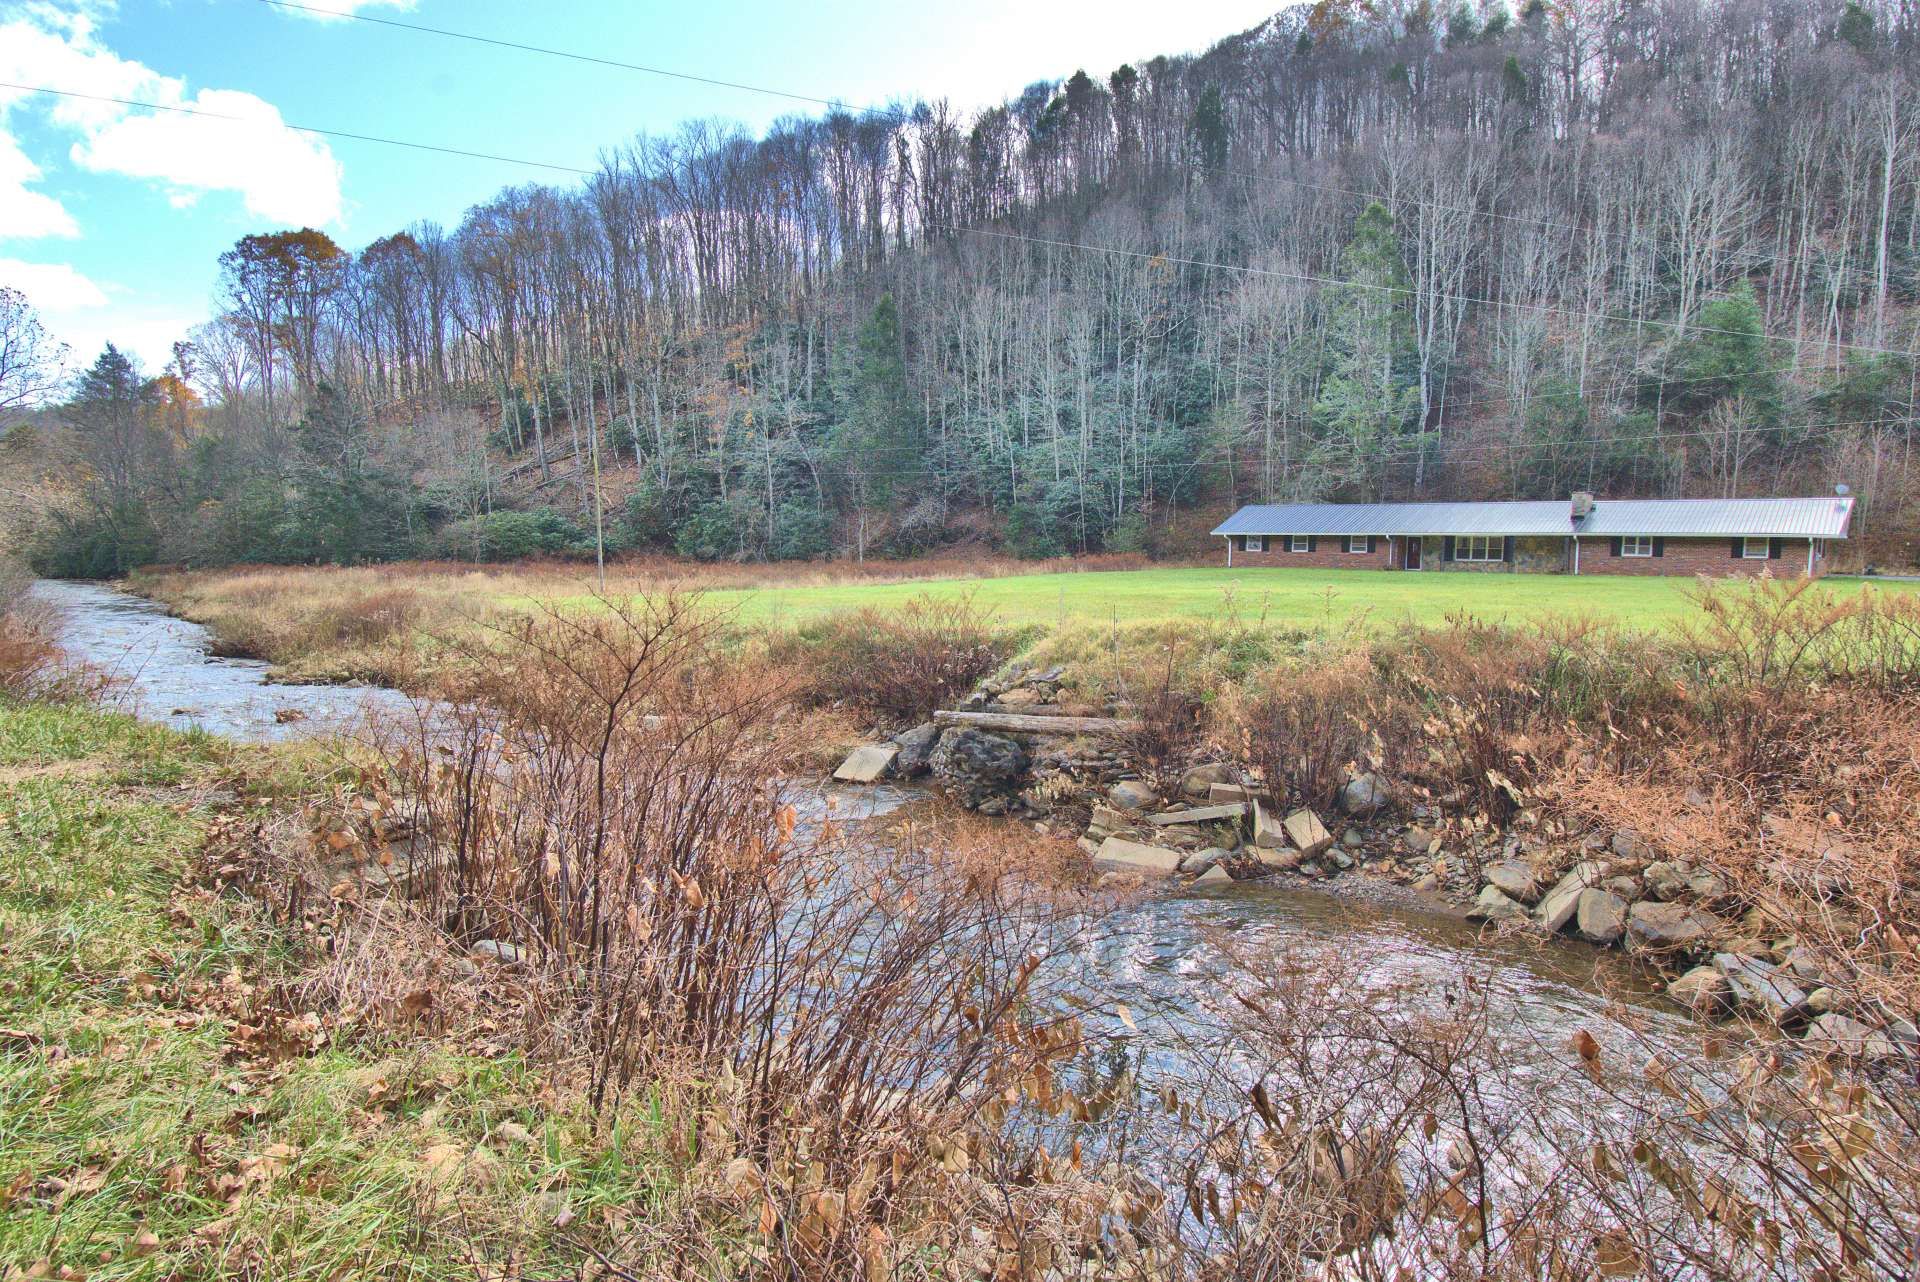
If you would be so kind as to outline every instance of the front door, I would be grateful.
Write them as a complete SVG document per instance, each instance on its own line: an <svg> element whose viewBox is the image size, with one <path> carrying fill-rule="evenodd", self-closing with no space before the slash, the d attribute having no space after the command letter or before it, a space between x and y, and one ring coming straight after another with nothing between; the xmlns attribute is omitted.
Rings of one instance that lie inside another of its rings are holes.
<svg viewBox="0 0 1920 1282"><path fill-rule="evenodd" d="M1409 570L1419 570L1421 566L1421 557L1423 545L1423 539L1416 537L1405 540L1405 568Z"/></svg>

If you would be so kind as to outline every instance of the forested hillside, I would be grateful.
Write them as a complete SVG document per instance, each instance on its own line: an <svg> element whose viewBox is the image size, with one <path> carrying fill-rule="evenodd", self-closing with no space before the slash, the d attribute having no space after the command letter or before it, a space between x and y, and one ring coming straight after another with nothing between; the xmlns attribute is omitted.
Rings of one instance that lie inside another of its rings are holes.
<svg viewBox="0 0 1920 1282"><path fill-rule="evenodd" d="M1893 564L1916 559L1920 464L1914 457L1920 270L1920 10L1904 0L1627 0L1482 8L1322 0L1189 56L1077 71L982 111L943 102L785 120L761 139L711 120L623 144L578 183L510 187L450 228L419 223L350 252L319 232L264 229L222 257L220 309L156 379L108 352L78 384L69 409L13 432L13 455L69 451L69 495L37 535L43 569L101 574L146 561L361 560L410 555L496 557L531 551L658 549L712 559L906 555L962 541L1028 554L1180 548L1230 503L1265 498L1411 498L1823 492L1844 481L1863 497L1855 554Z"/></svg>

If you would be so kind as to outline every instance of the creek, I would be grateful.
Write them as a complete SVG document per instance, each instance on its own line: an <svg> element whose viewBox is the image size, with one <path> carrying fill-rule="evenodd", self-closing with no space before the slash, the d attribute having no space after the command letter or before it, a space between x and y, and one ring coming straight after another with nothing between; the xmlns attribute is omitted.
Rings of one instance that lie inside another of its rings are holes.
<svg viewBox="0 0 1920 1282"><path fill-rule="evenodd" d="M1495 936L1444 911L1425 907L1352 876L1344 884L1364 888L1346 895L1266 881L1153 896L1115 916L1077 942L1072 962L1087 990L1127 1004L1133 1026L1104 1028L1135 1068L1153 1076L1180 1072L1180 1047L1202 995L1232 968L1257 962L1309 966L1358 997L1383 994L1442 1011L1466 981L1485 989L1495 1021L1491 1039L1501 1089L1522 1102L1529 1091L1546 1089L1568 1071L1570 1039L1581 1029L1619 1052L1644 1054L1649 1042L1689 1056L1697 1030L1620 954L1574 942ZM151 602L102 585L40 580L30 594L60 611L63 643L71 654L113 675L129 711L178 729L196 728L245 742L286 741L309 735L346 733L384 716L415 715L409 696L379 687L273 684L266 662L216 657L206 628L172 616ZM804 798L803 814L829 809L842 820L880 814L916 799L915 788L835 788Z"/></svg>

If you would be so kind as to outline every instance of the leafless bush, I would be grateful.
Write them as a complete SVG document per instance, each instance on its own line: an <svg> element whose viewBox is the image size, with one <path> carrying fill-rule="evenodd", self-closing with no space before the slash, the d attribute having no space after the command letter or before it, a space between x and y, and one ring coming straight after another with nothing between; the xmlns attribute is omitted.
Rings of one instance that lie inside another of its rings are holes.
<svg viewBox="0 0 1920 1282"><path fill-rule="evenodd" d="M1038 964L1071 924L1070 906L1010 869L897 842L877 846L788 794L773 771L786 750L775 714L786 692L721 656L720 621L689 598L657 597L639 608L608 601L584 615L551 614L511 626L490 652L495 664L453 703L422 716L416 742L396 755L382 814L407 815L417 837L395 857L427 918L457 941L498 940L522 959L526 1044L557 1062L580 1062L597 1105L642 1082L682 1082L703 1166L721 1171L727 1201L757 1229L769 1275L818 1277L912 1248L889 1235L911 1222L948 1241L964 1234L953 1201L1005 1160L997 1137L1011 1101L1047 1091L1053 1068L1079 1049L1078 1025L1033 988Z"/></svg>
<svg viewBox="0 0 1920 1282"><path fill-rule="evenodd" d="M1167 1098L1189 1138L1178 1237L1203 1276L1261 1279L1455 1277L1514 1279L1594 1277L1895 1279L1909 1276L1920 1232L1920 1122L1911 1091L1912 1054L1888 1073L1757 1047L1735 1057L1702 1055L1668 1025L1657 1028L1625 1012L1598 1035L1579 1027L1561 1047L1535 1047L1532 1075L1514 1077L1488 987L1465 975L1439 995L1393 988L1367 995L1344 981L1334 960L1274 969L1269 959L1240 956L1222 979L1210 1058L1179 1099Z"/></svg>
<svg viewBox="0 0 1920 1282"><path fill-rule="evenodd" d="M1177 684L1178 667L1172 647L1164 649L1158 670L1151 673L1145 683L1138 685L1118 677L1115 681L1137 727L1119 735L1117 742L1144 780L1163 796L1174 793L1187 762L1188 752L1201 737L1203 702Z"/></svg>
<svg viewBox="0 0 1920 1282"><path fill-rule="evenodd" d="M1331 806L1351 767L1381 754L1384 741L1375 732L1385 708L1377 678L1364 654L1348 652L1331 659L1271 670L1256 682L1251 692L1226 709L1227 734L1238 741L1241 754L1259 769L1276 799L1316 807Z"/></svg>
<svg viewBox="0 0 1920 1282"><path fill-rule="evenodd" d="M823 616L767 641L773 663L797 673L797 694L815 705L838 704L896 723L911 724L926 720L937 709L949 706L992 672L1012 653L1018 637L1000 626L967 595L951 597L919 595L896 608L869 607Z"/></svg>
<svg viewBox="0 0 1920 1282"><path fill-rule="evenodd" d="M111 683L102 673L68 656L59 644L58 616L51 608L25 597L26 581L23 576L12 592L0 586L0 627L0 698L59 702L96 698L106 693ZM4 562L0 562L0 577L9 573Z"/></svg>

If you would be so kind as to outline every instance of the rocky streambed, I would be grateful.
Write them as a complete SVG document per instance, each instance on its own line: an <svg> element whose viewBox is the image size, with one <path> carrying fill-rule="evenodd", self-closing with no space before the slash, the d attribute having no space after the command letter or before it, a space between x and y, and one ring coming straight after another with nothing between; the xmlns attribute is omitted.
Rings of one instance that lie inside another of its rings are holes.
<svg viewBox="0 0 1920 1282"><path fill-rule="evenodd" d="M983 813L1019 816L1067 839L1102 832L1082 798L1097 794L1112 826L1094 847L1134 831L1176 851L1189 874L1220 869L1209 881L1183 875L1170 882L1184 893L1150 898L1086 941L1080 958L1087 982L1128 1002L1140 1027L1110 1029L1118 1040L1144 1044L1147 1057L1173 1055L1181 1020L1191 1019L1194 990L1218 972L1221 939L1278 959L1316 953L1339 957L1344 973L1382 984L1425 985L1437 993L1466 974L1484 977L1512 1034L1542 1061L1561 1055L1575 1030L1626 1035L1616 1002L1623 993L1639 1002L1631 1038L1644 1039L1649 1018L1662 1039L1684 1039L1687 1022L1622 961L1573 944L1549 949L1487 937L1437 896L1331 893L1345 864L1361 867L1348 822L1336 819L1337 843L1257 886L1238 879L1264 860L1289 861L1286 849L1228 836L1246 829L1221 819L1140 826L1160 802L1134 780L1124 752L1095 739L1048 736L1013 737L961 728L921 726L855 757L851 786L823 790L814 803L843 817L882 812L921 798L928 778ZM406 696L380 689L269 684L265 664L215 657L206 630L141 599L100 585L40 582L33 593L61 611L63 640L69 650L119 677L129 708L150 719L259 742L330 733L417 713ZM1059 706L1059 673L1032 670L969 701L972 712L999 707L1041 715ZM1212 806L1218 766L1193 778L1208 778L1205 798L1182 797L1167 804L1184 811Z"/></svg>
<svg viewBox="0 0 1920 1282"><path fill-rule="evenodd" d="M955 712L853 753L836 777L852 782L927 777L959 805L982 814L1022 818L1055 835L1073 837L1103 877L1160 880L1175 888L1309 887L1376 906L1381 898L1360 888L1392 885L1415 910L1483 925L1483 935L1527 937L1606 950L1635 971L1635 986L1663 994L1703 1022L1738 1019L1795 1036L1825 1054L1873 1061L1920 1049L1920 1033L1910 1021L1843 996L1847 986L1814 955L1757 909L1744 906L1714 870L1663 857L1631 826L1573 831L1524 809L1504 828L1451 814L1370 771L1347 778L1329 812L1281 807L1243 765L1229 760L1196 761L1164 792L1142 779L1124 749L1125 708L1078 708L1063 701L1060 670L1016 667L973 692ZM1769 835L1786 851L1824 840L1783 821L1769 821ZM1818 849L1823 865L1844 876L1844 851Z"/></svg>

